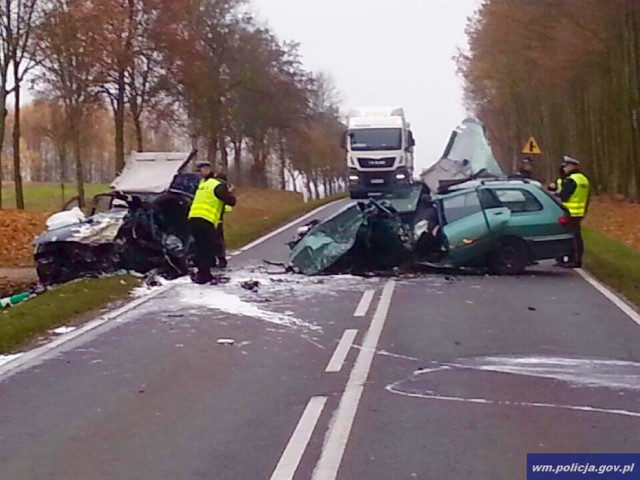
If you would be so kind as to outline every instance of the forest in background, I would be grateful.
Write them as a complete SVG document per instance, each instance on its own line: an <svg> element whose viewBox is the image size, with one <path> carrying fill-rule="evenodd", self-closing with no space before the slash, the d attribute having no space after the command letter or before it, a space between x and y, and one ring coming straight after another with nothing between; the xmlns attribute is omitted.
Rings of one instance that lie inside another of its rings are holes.
<svg viewBox="0 0 640 480"><path fill-rule="evenodd" d="M107 183L121 170L129 151L198 150L200 156L209 159L237 185L278 188L303 186L311 198L335 192L343 188L344 159L337 140L343 128L339 118L339 94L330 76L309 72L302 66L297 43L279 40L270 28L257 22L245 0L4 0L0 5L0 113L1 180L14 182L16 205L3 205L0 181L0 206L24 208L23 181L74 182L84 197L84 183ZM25 105L22 101L26 89L34 99Z"/></svg>
<svg viewBox="0 0 640 480"><path fill-rule="evenodd" d="M584 170L592 180L597 192L621 196L636 201L640 199L640 3L636 0L484 0L478 11L468 22L469 51L460 53L456 62L465 81L467 107L481 119L487 128L496 156L505 168L510 172L515 159L522 157L521 150L528 138L533 135L540 144L544 154L536 162L537 174L544 180L555 179L563 154L580 159Z"/></svg>

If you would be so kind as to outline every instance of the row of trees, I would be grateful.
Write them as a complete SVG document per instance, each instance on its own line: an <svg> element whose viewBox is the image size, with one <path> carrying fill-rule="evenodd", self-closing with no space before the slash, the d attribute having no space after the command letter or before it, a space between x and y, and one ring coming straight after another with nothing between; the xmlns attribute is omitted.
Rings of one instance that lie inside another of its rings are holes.
<svg viewBox="0 0 640 480"><path fill-rule="evenodd" d="M0 149L8 126L12 128L12 142L3 152L12 154L12 165L4 165L15 181L17 208L24 208L22 189L22 155L25 142L35 151L45 151L36 170L48 180L66 180L72 172L82 198L85 179L108 181L123 167L128 148L141 151L167 145L167 135L183 140L168 146L196 147L238 184L279 187L303 185L312 193L331 192L342 184L344 161L336 145L340 126L336 88L327 76L308 73L301 64L297 43L280 42L271 30L255 21L244 0L4 0L0 5L0 110L6 113L0 120ZM28 109L39 118L36 136L32 128L30 140L23 138L20 97L25 84L38 98ZM97 128L105 129L105 118L109 118L110 155L96 149ZM14 109L9 113L7 103L12 96Z"/></svg>
<svg viewBox="0 0 640 480"><path fill-rule="evenodd" d="M476 112L487 127L497 154L508 169L527 138L532 135L539 140L545 153L541 174L553 179L563 153L580 159L599 191L620 195L640 201L640 2L633 0L485 0L468 25L470 51L459 55L458 64L466 83L468 107Z"/></svg>

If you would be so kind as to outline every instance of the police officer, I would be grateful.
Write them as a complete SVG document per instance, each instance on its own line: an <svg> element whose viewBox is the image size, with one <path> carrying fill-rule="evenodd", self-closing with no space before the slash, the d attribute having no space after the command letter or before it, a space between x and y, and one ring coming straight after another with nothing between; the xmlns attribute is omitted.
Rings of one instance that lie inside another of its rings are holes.
<svg viewBox="0 0 640 480"><path fill-rule="evenodd" d="M566 177L566 174L564 170L564 166L562 164L559 169L558 176L555 182L550 183L548 186L548 190L552 192L558 197L562 189L562 185Z"/></svg>
<svg viewBox="0 0 640 480"><path fill-rule="evenodd" d="M581 229L582 221L586 215L588 209L590 197L590 183L588 179L579 169L580 162L572 157L564 156L563 161L563 169L566 175L558 196L570 214L570 221L567 227L574 236L574 247L570 261L562 266L569 268L581 268L584 251L584 246Z"/></svg>
<svg viewBox="0 0 640 480"><path fill-rule="evenodd" d="M218 228L219 230L219 237L220 243L216 253L217 261L217 267L222 268L226 268L228 264L226 256L226 247L224 231L224 217L228 214L232 212L233 208L230 204L224 204L223 214ZM228 186L228 179L225 173L221 173L216 174L216 178Z"/></svg>
<svg viewBox="0 0 640 480"><path fill-rule="evenodd" d="M211 269L215 266L217 254L221 244L221 237L219 227L223 216L225 205L235 206L237 201L233 193L233 188L215 178L209 161L200 161L196 163L197 170L201 177L189 214L190 225L195 244L195 260L197 271L195 282L201 284L209 283L213 280Z"/></svg>
<svg viewBox="0 0 640 480"><path fill-rule="evenodd" d="M530 157L526 157L521 161L521 165L519 170L517 176L523 179L531 180L534 179L533 168L533 161Z"/></svg>

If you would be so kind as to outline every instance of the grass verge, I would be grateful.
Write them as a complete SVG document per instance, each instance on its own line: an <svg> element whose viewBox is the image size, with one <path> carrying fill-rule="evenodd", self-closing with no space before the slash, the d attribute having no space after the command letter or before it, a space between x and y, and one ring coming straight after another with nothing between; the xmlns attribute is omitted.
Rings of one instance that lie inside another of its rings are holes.
<svg viewBox="0 0 640 480"><path fill-rule="evenodd" d="M82 315L119 300L127 299L132 289L140 285L140 279L128 276L106 278L88 279L71 283L49 291L23 304L0 313L0 353L9 353L31 341L47 331L66 324Z"/></svg>
<svg viewBox="0 0 640 480"><path fill-rule="evenodd" d="M0 313L0 354L6 354L20 349L48 331L57 327L71 323L77 322L87 315L116 301L128 298L132 289L140 284L140 280L129 276L114 277L82 280L58 287L22 304ZM239 205L229 217L225 224L228 248L233 249L245 245L287 222L322 205L340 198L335 197L304 203L301 196L287 192L245 189L239 195Z"/></svg>
<svg viewBox="0 0 640 480"><path fill-rule="evenodd" d="M225 218L225 240L228 249L237 249L255 240L294 219L316 208L346 196L336 196L304 203L300 201L292 201L295 197L288 198L276 208L271 208L261 215L246 215L242 210L243 194L239 198L239 205L238 209ZM290 196L290 192L285 192Z"/></svg>
<svg viewBox="0 0 640 480"><path fill-rule="evenodd" d="M588 228L584 228L583 232L586 249L584 262L586 269L601 281L621 294L632 303L640 308L640 251L631 248L620 242Z"/></svg>
<svg viewBox="0 0 640 480"><path fill-rule="evenodd" d="M65 184L65 191L63 196L60 184L45 182L30 182L24 184L23 190L26 210L34 212L55 212L61 210L65 203L77 195L77 187L73 184ZM5 182L3 185L3 206L6 208L15 208L15 192L13 183ZM87 199L92 198L95 194L109 192L109 184L85 184L85 194Z"/></svg>

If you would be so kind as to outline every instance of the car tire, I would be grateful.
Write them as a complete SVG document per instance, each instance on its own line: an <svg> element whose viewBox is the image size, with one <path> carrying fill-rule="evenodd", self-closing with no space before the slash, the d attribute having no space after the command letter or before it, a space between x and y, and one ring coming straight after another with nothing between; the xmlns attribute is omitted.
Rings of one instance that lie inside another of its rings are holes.
<svg viewBox="0 0 640 480"><path fill-rule="evenodd" d="M523 273L526 267L529 263L529 256L526 246L521 239L504 239L499 244L495 250L490 254L489 261L489 267L492 273L499 275L517 275Z"/></svg>
<svg viewBox="0 0 640 480"><path fill-rule="evenodd" d="M367 199L368 197L366 193L360 192L351 192L350 194L350 198L356 200Z"/></svg>

